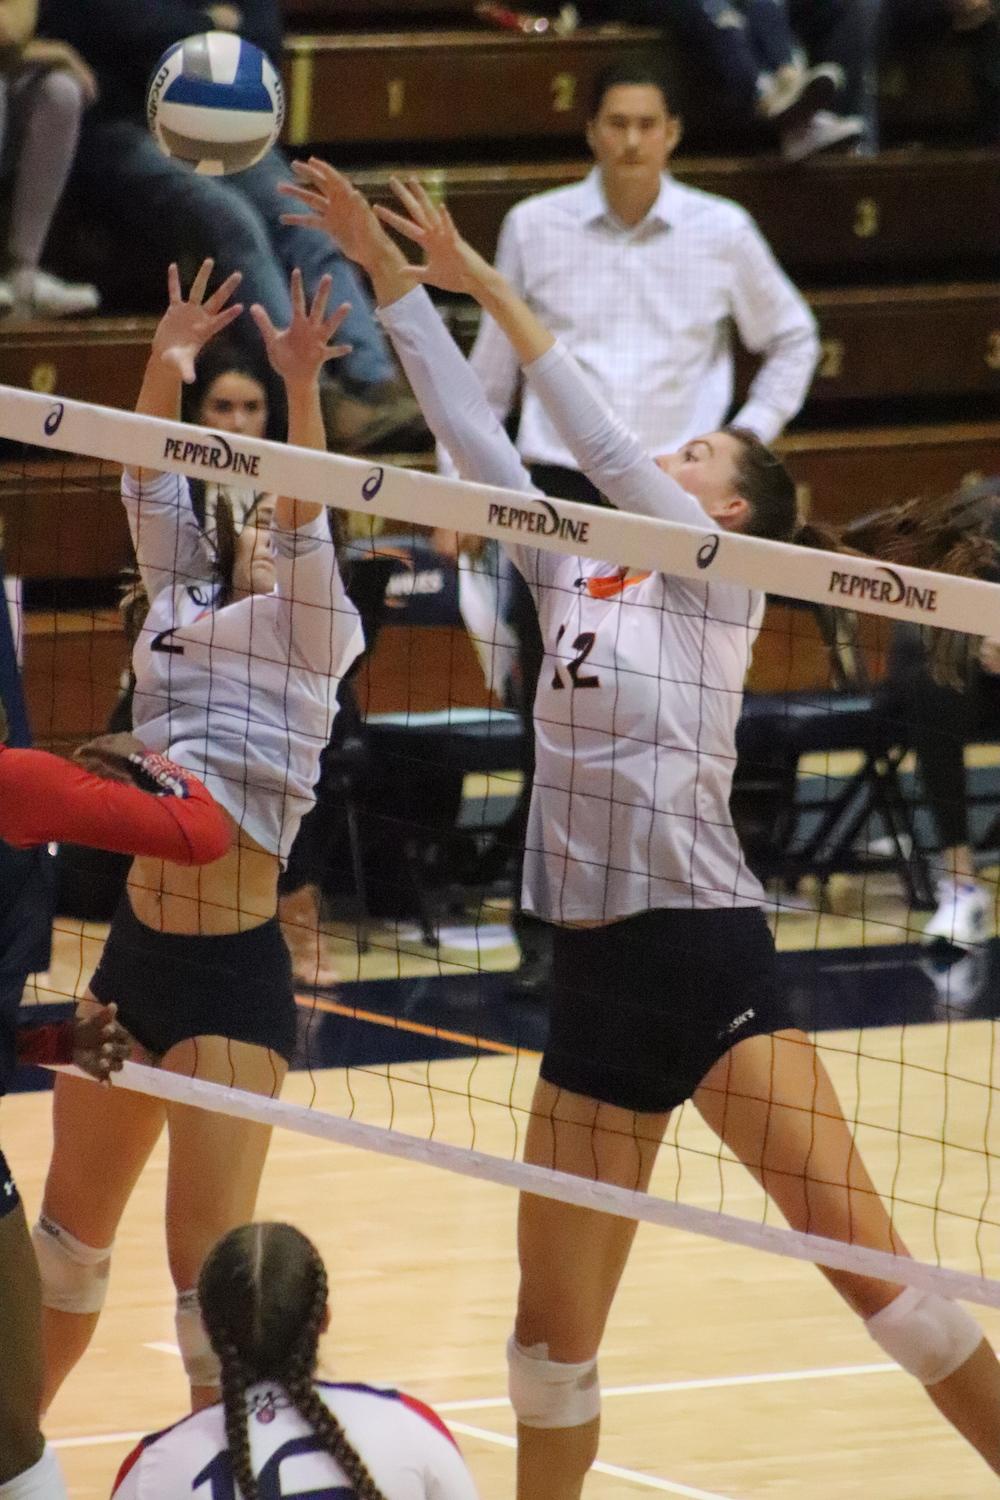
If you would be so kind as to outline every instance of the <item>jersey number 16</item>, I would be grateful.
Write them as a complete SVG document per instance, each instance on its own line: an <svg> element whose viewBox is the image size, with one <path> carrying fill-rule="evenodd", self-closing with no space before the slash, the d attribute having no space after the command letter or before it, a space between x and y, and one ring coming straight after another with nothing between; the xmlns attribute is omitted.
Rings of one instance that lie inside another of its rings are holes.
<svg viewBox="0 0 1000 1500"><path fill-rule="evenodd" d="M287 1460L302 1454L327 1452L324 1446L316 1437L305 1436L288 1441L275 1451L258 1475L259 1500L354 1500L355 1492L351 1487L336 1486L292 1492L282 1490L280 1472L282 1464ZM236 1500L236 1488L229 1451L221 1451L194 1479L191 1490L198 1491L204 1484L209 1486L205 1500Z"/></svg>

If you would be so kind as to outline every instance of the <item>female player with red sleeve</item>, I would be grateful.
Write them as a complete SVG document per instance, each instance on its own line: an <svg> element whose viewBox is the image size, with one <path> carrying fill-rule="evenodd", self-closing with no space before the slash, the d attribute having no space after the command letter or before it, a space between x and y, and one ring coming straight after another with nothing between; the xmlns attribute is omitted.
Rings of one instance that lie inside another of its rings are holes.
<svg viewBox="0 0 1000 1500"><path fill-rule="evenodd" d="M230 832L224 816L201 783L130 736L107 736L80 749L76 763L38 750L5 747L6 721L0 704L0 838L17 850L28 850L51 841L70 840L124 853L158 856L186 864L205 864L220 858L230 846ZM38 1424L42 1386L41 1307L38 1272L23 1209L12 1174L0 1150L0 1443L0 1495L16 1500L57 1500L66 1494L54 1455L46 1447ZM25 880L19 859L0 883L0 1095L17 1063L73 1063L101 1081L119 1068L130 1047L127 1035L117 1022L113 1003L62 1025L18 1025L18 1009L30 962L34 882Z"/></svg>

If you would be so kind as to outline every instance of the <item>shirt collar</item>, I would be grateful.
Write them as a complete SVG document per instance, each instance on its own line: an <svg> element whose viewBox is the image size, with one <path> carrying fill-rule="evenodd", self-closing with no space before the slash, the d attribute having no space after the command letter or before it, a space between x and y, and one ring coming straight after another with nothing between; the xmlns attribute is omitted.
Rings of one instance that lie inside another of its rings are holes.
<svg viewBox="0 0 1000 1500"><path fill-rule="evenodd" d="M616 223L605 197L600 168L595 165L581 184L581 205L583 222L590 223L603 219ZM669 228L677 219L679 212L679 201L680 189L668 173L662 173L659 194L642 223L643 227L655 224Z"/></svg>

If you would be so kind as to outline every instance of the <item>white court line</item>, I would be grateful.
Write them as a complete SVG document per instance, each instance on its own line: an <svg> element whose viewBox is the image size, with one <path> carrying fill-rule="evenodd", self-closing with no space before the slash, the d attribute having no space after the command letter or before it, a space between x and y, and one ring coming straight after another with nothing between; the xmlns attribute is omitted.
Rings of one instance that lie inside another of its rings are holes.
<svg viewBox="0 0 1000 1500"><path fill-rule="evenodd" d="M691 1391L783 1383L850 1376L900 1372L900 1367L894 1363L882 1363L837 1367L825 1367L790 1371L706 1378L648 1384L601 1388L602 1399L607 1397L678 1393ZM483 1398L435 1403L435 1409L443 1413L503 1408L509 1404L506 1397L498 1398Z"/></svg>
<svg viewBox="0 0 1000 1500"><path fill-rule="evenodd" d="M592 1471L616 1477L646 1488L692 1500L732 1500L716 1492L710 1492L673 1481L663 1479L619 1466L597 1461L592 1466ZM516 1439L463 1423L449 1423L451 1430L457 1434L475 1438L508 1448L516 1448Z"/></svg>
<svg viewBox="0 0 1000 1500"><path fill-rule="evenodd" d="M884 1363L729 1376L606 1388L601 1394L607 1397L634 1395L679 1393L687 1391L783 1383L842 1377L899 1372L899 1367L892 1363ZM135 1431L72 1437L50 1440L50 1447L63 1449L137 1442L146 1433ZM434 1402L434 1409L441 1413L448 1413L505 1408L509 1404L506 1397ZM513 1446L514 1439L451 1422L454 1429L508 1446ZM165 1342L144 1343L145 1348L179 1357L178 1346ZM676 1487L672 1492L691 1497L705 1493ZM600 1471L628 1476L626 1472L602 1465ZM637 1476L645 1483L663 1487L659 1480L655 1484L644 1476ZM708 1500L720 1500L719 1496Z"/></svg>

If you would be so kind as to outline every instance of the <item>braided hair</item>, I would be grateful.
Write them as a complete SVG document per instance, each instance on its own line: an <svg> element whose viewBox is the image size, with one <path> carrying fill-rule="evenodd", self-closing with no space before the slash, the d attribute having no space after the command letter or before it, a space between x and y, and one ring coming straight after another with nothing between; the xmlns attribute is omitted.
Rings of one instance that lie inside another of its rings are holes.
<svg viewBox="0 0 1000 1500"><path fill-rule="evenodd" d="M245 1225L228 1233L215 1247L204 1264L199 1280L199 1299L206 1332L221 1364L221 1384L226 1433L233 1473L245 1500L259 1500L258 1482L252 1468L246 1406L246 1389L258 1381L271 1380L281 1385L292 1404L316 1434L325 1450L343 1469L359 1500L386 1500L342 1428L313 1386L319 1338L327 1306L328 1286L327 1273L316 1247L293 1226L279 1223Z"/></svg>

